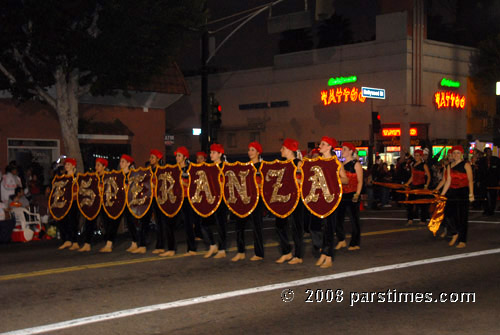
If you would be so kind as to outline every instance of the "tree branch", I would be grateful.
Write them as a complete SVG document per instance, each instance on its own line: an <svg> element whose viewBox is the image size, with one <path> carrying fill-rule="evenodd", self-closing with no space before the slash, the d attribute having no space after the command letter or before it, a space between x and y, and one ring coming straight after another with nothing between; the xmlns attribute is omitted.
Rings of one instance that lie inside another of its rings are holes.
<svg viewBox="0 0 500 335"><path fill-rule="evenodd" d="M9 80L11 84L13 84L17 82L14 76L6 69L2 63L0 63L0 70Z"/></svg>

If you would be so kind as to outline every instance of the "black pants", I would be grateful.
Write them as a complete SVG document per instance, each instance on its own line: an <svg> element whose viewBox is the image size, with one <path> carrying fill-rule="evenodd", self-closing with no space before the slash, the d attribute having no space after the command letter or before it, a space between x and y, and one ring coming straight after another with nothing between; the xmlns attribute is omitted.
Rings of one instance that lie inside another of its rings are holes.
<svg viewBox="0 0 500 335"><path fill-rule="evenodd" d="M306 212L304 213L309 212L310 222L309 226L312 242L313 248L316 250L323 249L324 240L325 236L324 227L326 224L326 220L318 217L312 214L307 210L303 211ZM332 232L332 236L333 234L335 232Z"/></svg>
<svg viewBox="0 0 500 335"><path fill-rule="evenodd" d="M139 242L141 247L146 245L147 236L150 229L149 229L153 214L154 214L155 221L157 230L156 239L156 249L165 249L165 234L167 229L166 224L166 218L160 210L154 198L149 210L140 220L140 235ZM170 239L172 237L169 235Z"/></svg>
<svg viewBox="0 0 500 335"><path fill-rule="evenodd" d="M106 229L105 236L105 241L110 241L114 243L116 239L118 229L122 218L126 218L125 219L127 226L127 228L131 236L132 241L137 243L138 239L137 234L137 227L136 225L138 220L132 215L127 207L126 207L123 212L121 216L116 219L111 219L113 218L108 217L104 220Z"/></svg>
<svg viewBox="0 0 500 335"><path fill-rule="evenodd" d="M349 210L350 219L352 228L352 232L351 239L349 246L360 246L360 239L361 231L359 215L359 201L355 203L352 200L354 192L351 193L344 193L341 201L337 209L337 218L338 220L335 229L337 235L338 241L344 241L345 237L344 224L343 226L346 211Z"/></svg>
<svg viewBox="0 0 500 335"><path fill-rule="evenodd" d="M287 254L291 252L291 247L288 236L288 226L289 222L291 227L295 248L294 253L294 257L301 258L303 257L303 237L304 233L303 229L304 221L304 205L300 201L292 214L285 218L276 217L276 227L280 245L281 251L283 255ZM293 220L291 222L288 220Z"/></svg>
<svg viewBox="0 0 500 335"><path fill-rule="evenodd" d="M196 251L195 235L194 226L194 218L195 214L186 197L181 208L181 209L176 217L183 221L186 236L187 252L192 251ZM175 227L175 223L173 221L171 225ZM172 234L174 239L175 242L175 234Z"/></svg>
<svg viewBox="0 0 500 335"><path fill-rule="evenodd" d="M202 228L206 237L211 245L215 244L215 242L212 231L210 225L215 222L217 228L218 238L218 250L226 250L226 246L227 242L226 240L227 232L227 208L225 204L221 203L219 207L214 214L206 218L202 218Z"/></svg>
<svg viewBox="0 0 500 335"><path fill-rule="evenodd" d="M450 188L446 195L448 199L446 206L450 208L448 208L449 217L452 225L454 225L456 232L458 232L458 242L467 242L468 224L469 201L468 199L469 195L469 191L468 187L454 189Z"/></svg>
<svg viewBox="0 0 500 335"><path fill-rule="evenodd" d="M425 222L429 219L429 205L427 204L416 204L418 205L411 204L407 204L407 219L409 220L413 220L415 216L419 211L420 213L420 221ZM422 196L418 196L416 195L410 194L408 200L415 200L419 198L423 198ZM415 186L413 185L412 184L411 189L423 189L425 185L419 185ZM417 213L415 213L415 208L416 210Z"/></svg>
<svg viewBox="0 0 500 335"><path fill-rule="evenodd" d="M74 243L78 241L79 214L79 210L75 200L72 205L67 215L61 220L60 220L58 224L62 241L70 241Z"/></svg>
<svg viewBox="0 0 500 335"><path fill-rule="evenodd" d="M334 242L334 236L336 227L337 215L337 211L335 211L326 218L325 220L323 236L322 247L322 251L321 253L327 256L334 258L335 251Z"/></svg>
<svg viewBox="0 0 500 335"><path fill-rule="evenodd" d="M263 205L262 200L259 200L257 206L250 216L246 218L238 218L236 221L236 237L238 253L245 253L245 238L244 238L246 222L251 219L253 226L254 248L255 255L264 258L264 247L262 229L263 224L262 213Z"/></svg>
<svg viewBox="0 0 500 335"><path fill-rule="evenodd" d="M489 215L493 215L496 209L496 204L498 191L494 189L488 189L486 188L490 185L484 185L486 186L482 187L483 191L481 193L481 198L487 198L483 201L484 213ZM496 185L491 185L492 186L498 186Z"/></svg>

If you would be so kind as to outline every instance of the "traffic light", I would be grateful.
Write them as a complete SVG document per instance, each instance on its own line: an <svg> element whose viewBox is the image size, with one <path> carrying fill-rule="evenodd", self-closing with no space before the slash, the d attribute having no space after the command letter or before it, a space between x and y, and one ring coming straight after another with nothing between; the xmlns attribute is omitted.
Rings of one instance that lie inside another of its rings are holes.
<svg viewBox="0 0 500 335"><path fill-rule="evenodd" d="M379 133L381 130L381 123L380 116L378 112L372 112L372 129L374 134L377 133Z"/></svg>
<svg viewBox="0 0 500 335"><path fill-rule="evenodd" d="M222 108L221 106L213 94L211 94L210 97L210 109L209 113L210 113L209 119L210 121L210 125L214 128L220 128L221 124L221 116Z"/></svg>

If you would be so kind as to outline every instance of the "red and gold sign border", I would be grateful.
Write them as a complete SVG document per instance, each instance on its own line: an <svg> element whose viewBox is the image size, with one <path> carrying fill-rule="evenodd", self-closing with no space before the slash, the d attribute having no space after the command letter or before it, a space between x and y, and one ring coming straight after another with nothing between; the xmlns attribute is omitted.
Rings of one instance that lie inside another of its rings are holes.
<svg viewBox="0 0 500 335"><path fill-rule="evenodd" d="M301 197L300 194L300 187L297 181L296 174L297 170L297 166L294 164L292 160L283 161L276 159L275 160L270 162L264 161L261 162L261 167L260 165L259 172L261 173L262 179L262 186L261 191L262 199L267 209L274 215L280 218L285 218L292 214L296 208L299 202ZM265 181L265 176L262 172L262 168L264 164L271 165L277 163L282 164L284 165L289 163L290 161L294 167L294 182L297 189L298 195L295 203L293 207L290 211L283 215L276 213L267 203L264 196L263 195L263 185Z"/></svg>
<svg viewBox="0 0 500 335"><path fill-rule="evenodd" d="M340 203L342 198L343 193L342 184L340 180L340 173L339 175L341 164L342 164L338 159L336 155L335 155L330 158L326 159L325 159L321 157L311 158L304 158L304 163L305 161L314 162L319 160L328 161L335 160L337 164L336 172L337 176L338 186L339 184L340 193L339 197L333 208L327 213L323 215L319 215L312 210L304 200L303 191L302 193L303 184L303 180L300 186L300 196L306 208L314 215L322 219L327 217L333 213L336 210ZM303 170L302 172L303 177L304 175ZM301 169L302 170L302 166Z"/></svg>
<svg viewBox="0 0 500 335"><path fill-rule="evenodd" d="M152 180L154 175L150 166L145 168L144 167L140 167L130 170L128 174L127 175L127 180L130 180L130 176L131 172L136 171L142 171L147 172L148 170L151 172L151 176L149 184L150 184L151 194L151 198L152 198L154 197L153 180ZM128 188L130 187L130 183L127 188L126 197L126 205L129 209L130 213L137 219L140 219L146 215L150 209L153 202L153 198L149 203L149 204L147 208L142 215L138 216L135 215L134 211L130 209L128 195L129 195Z"/></svg>
<svg viewBox="0 0 500 335"><path fill-rule="evenodd" d="M185 195L184 188L182 185L182 171L179 165L177 164L174 165L170 164L165 164L167 165L157 167L156 171L155 172L155 190L154 194L155 200L161 212L167 216L167 217L172 218L176 216L181 209L183 204ZM157 175L156 175L158 171L158 168L162 169L165 168L174 168L176 167L178 168L180 172L178 181L181 187L182 197L182 199L178 208L173 214L170 214L166 213L160 205L158 201L158 186L159 180Z"/></svg>
<svg viewBox="0 0 500 335"><path fill-rule="evenodd" d="M53 180L52 183L52 188L49 197L48 208L51 215L56 221L60 221L61 220L68 214L71 209L74 199L75 201L73 190L73 186L75 183L75 177L70 175L66 175L58 176L56 175ZM59 179L64 179L69 177L70 177L74 180L70 186L71 190L71 197L70 204L68 208L60 218L57 218L52 211L50 204L50 199L52 199L52 197L54 189L53 185L56 180Z"/></svg>
<svg viewBox="0 0 500 335"><path fill-rule="evenodd" d="M118 219L123 213L125 209L126 207L127 209L127 203L126 199L128 191L128 188L126 184L126 178L127 178L123 170L113 170L111 171L106 171L105 170L102 181L104 186L104 177L107 175L118 173L123 175L124 179L124 183L123 186L125 193L125 202L123 207L119 214L117 216L113 216L106 210L106 206L104 206L104 200L103 202L104 194L104 187L101 192L102 206L103 209L108 216L109 217L114 220Z"/></svg>
<svg viewBox="0 0 500 335"><path fill-rule="evenodd" d="M256 189L257 199L254 205L249 212L246 213L242 215L233 210L229 204L225 196L225 192L224 192L226 180L225 175L226 174L222 173L223 179L223 183L222 194L224 201L231 212L237 216L241 218L245 218L251 214L254 211L258 204L260 195L260 190L256 177L257 170L252 162L243 163L239 162L232 163L226 162L224 162L223 166L222 171L224 170L224 166L228 165L229 166L246 166L251 165L253 168L255 172L253 175L253 177L255 184Z"/></svg>
<svg viewBox="0 0 500 335"><path fill-rule="evenodd" d="M102 206L102 192L100 183L101 183L100 177L98 176L96 172L87 172L85 173L79 173L76 175L77 195L77 205L81 213L87 220L91 221L95 219L99 214ZM82 209L78 200L79 188L78 182L79 176L83 177L90 176L93 175L97 176L98 182L98 190L99 206L99 210L97 210L96 214L92 217L87 216Z"/></svg>
<svg viewBox="0 0 500 335"><path fill-rule="evenodd" d="M218 209L223 198L223 186L221 182L221 174L222 174L221 170L216 163L208 163L204 162L202 163L191 163L187 171L187 172L189 176L189 180L188 195L187 197L190 204L193 210L199 215L204 218L206 218L213 214ZM216 206L210 213L206 214L204 214L200 213L192 203L191 198L190 192L191 178L191 174L190 172L192 167L200 167L204 165L209 166L216 166L219 170L218 178L218 182L221 194L221 195Z"/></svg>

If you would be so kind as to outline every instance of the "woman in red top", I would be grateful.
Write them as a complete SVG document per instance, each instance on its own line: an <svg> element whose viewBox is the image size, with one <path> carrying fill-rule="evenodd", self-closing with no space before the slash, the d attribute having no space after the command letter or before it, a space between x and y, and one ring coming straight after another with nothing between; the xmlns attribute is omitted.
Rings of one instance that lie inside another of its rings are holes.
<svg viewBox="0 0 500 335"><path fill-rule="evenodd" d="M263 220L262 215L263 203L260 197L257 206L249 217L253 222L254 248L255 255L249 259L252 261L258 261L264 259L264 251L262 231ZM245 259L245 241L244 237L245 231L245 224L248 219L248 218L237 218L236 223L236 236L238 253L231 260L234 262ZM262 147L259 142L251 142L248 146L248 155L251 161L257 170L256 179L260 189L262 178L259 171L261 161Z"/></svg>
<svg viewBox="0 0 500 335"><path fill-rule="evenodd" d="M349 209L351 225L352 225L352 235L348 250L356 250L360 249L360 236L359 199L363 184L363 171L360 163L354 159L353 155L356 150L355 146L349 142L344 142L342 145L342 156L344 159L343 166L349 182L343 185L343 192L342 199L338 208L336 231L339 242L335 248L336 250L347 246L345 239L345 233L343 225L346 210Z"/></svg>
<svg viewBox="0 0 500 335"><path fill-rule="evenodd" d="M67 248L70 250L77 250L80 248L77 237L78 237L79 211L76 201L76 191L77 187L75 183L73 185L73 202L71 205L70 211L68 213L59 223L59 228L61 236L61 239L65 241L58 249L61 250ZM77 161L75 159L67 157L64 163L64 167L66 174L75 178Z"/></svg>
<svg viewBox="0 0 500 335"><path fill-rule="evenodd" d="M181 209L175 218L166 218L167 242L168 250L165 252L158 255L164 257L174 256L176 252L175 227L177 219L182 219L185 228L187 248L187 252L186 255L191 256L196 254L196 247L193 223L194 212L187 199L188 193L188 185L189 176L187 173L189 166L189 152L187 148L183 146L181 146L174 152L177 164L178 164L182 171L182 186L184 189L184 200Z"/></svg>
<svg viewBox="0 0 500 335"><path fill-rule="evenodd" d="M419 149L414 152L415 163L412 167L410 179L406 182L405 186L409 186L412 190L415 189L428 189L431 178L429 169L423 158L423 151ZM429 205L425 204L421 204L416 206L420 213L420 223L425 224L428 219L429 213ZM409 204L407 206L407 225L411 225L413 222L415 205ZM410 195L408 200L413 200L417 199L417 195Z"/></svg>
<svg viewBox="0 0 500 335"><path fill-rule="evenodd" d="M463 160L463 155L464 151L462 146L455 146L451 148L453 161L447 170L447 180L440 195L445 195L448 199L446 205L448 208L449 218L455 226L458 233L454 234L448 246L453 246L458 241L457 248L465 248L467 240L469 202L474 202L473 178L472 169L470 163Z"/></svg>

